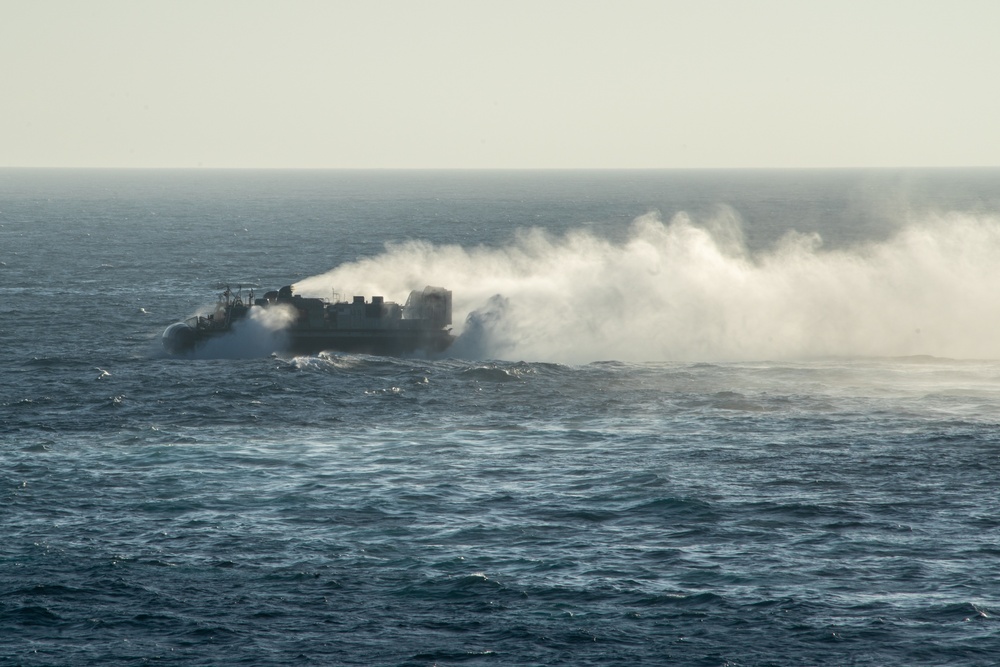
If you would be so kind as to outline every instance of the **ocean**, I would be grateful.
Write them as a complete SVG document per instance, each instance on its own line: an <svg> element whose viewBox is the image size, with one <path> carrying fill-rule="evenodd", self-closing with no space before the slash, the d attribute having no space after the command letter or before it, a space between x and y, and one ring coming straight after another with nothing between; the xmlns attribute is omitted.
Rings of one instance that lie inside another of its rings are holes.
<svg viewBox="0 0 1000 667"><path fill-rule="evenodd" d="M0 665L695 665L709 667L832 665L995 665L1000 648L1000 169L965 170L456 172L5 170L0 179ZM173 358L159 344L166 326L211 307L222 290L270 290L289 284L312 296L363 294L402 302L410 290L438 284L454 292L456 344L442 356L396 358L336 353L292 357L249 330L224 345Z"/></svg>

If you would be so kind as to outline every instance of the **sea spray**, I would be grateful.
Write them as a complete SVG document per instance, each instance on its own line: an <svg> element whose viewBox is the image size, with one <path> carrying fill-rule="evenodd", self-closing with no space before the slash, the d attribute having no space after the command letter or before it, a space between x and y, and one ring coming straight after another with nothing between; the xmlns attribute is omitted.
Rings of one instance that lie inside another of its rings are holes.
<svg viewBox="0 0 1000 667"><path fill-rule="evenodd" d="M512 244L501 248L445 246L414 242L388 246L384 254L350 263L296 284L303 293L324 294L335 286L394 297L424 284L441 284L454 290L456 333L462 334L454 349L455 355L579 363L597 360L748 360L802 358L822 356L899 356L920 354L955 357L1000 357L996 333L1000 320L997 292L1000 282L1000 219L956 213L927 217L911 223L887 241L832 251L824 250L821 237L790 232L766 252L751 253L744 242L738 214L723 208L714 218L698 221L682 213L665 223L655 212L634 220L627 240L618 244L579 230L556 238L539 230L523 230Z"/></svg>
<svg viewBox="0 0 1000 667"><path fill-rule="evenodd" d="M222 337L210 339L190 353L196 358L252 358L261 357L287 349L288 340L285 332L296 316L296 311L289 306L279 304L263 308L251 308L247 317L233 324L231 331Z"/></svg>

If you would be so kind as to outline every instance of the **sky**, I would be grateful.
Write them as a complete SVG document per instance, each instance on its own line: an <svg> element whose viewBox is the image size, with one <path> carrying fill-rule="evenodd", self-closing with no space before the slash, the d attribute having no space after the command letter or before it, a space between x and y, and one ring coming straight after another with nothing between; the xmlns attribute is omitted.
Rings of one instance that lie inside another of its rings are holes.
<svg viewBox="0 0 1000 667"><path fill-rule="evenodd" d="M0 0L0 167L538 169L1000 166L1000 3L995 0L408 0Z"/></svg>

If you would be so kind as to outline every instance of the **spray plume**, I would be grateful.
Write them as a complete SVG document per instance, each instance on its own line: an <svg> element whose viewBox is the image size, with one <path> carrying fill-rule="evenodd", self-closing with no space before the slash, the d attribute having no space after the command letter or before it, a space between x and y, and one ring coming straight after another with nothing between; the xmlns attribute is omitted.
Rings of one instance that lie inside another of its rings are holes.
<svg viewBox="0 0 1000 667"><path fill-rule="evenodd" d="M384 254L340 266L330 272L301 281L296 287L301 293L328 296L333 288L403 300L409 290L435 283L453 290L457 341L452 352L457 356L582 363L597 360L648 361L705 361L787 359L826 356L927 356L1000 358L997 330L1000 323L1000 218L959 214L930 216L903 229L890 240L846 250L824 251L820 237L791 232L764 253L748 252L737 213L723 208L717 216L699 223L680 213L666 224L654 213L635 220L626 241L617 244L582 231L555 238L539 230L522 231L513 243L504 248L437 246L418 241L388 246Z"/></svg>
<svg viewBox="0 0 1000 667"><path fill-rule="evenodd" d="M288 340L285 331L296 317L296 312L290 307L282 305L273 305L267 308L253 308L246 318L233 324L232 331L223 338L210 339L191 353L194 358L214 359L223 358L234 359L263 357L286 349Z"/></svg>

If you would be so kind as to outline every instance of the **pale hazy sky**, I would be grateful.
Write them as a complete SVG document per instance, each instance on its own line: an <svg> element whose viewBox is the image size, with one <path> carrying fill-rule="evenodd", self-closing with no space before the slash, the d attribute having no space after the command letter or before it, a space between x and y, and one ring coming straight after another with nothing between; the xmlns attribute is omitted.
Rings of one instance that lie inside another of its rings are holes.
<svg viewBox="0 0 1000 667"><path fill-rule="evenodd" d="M0 166L396 168L582 168L944 166L1000 165L1000 0L694 0L455 0L157 0L0 0Z"/></svg>

